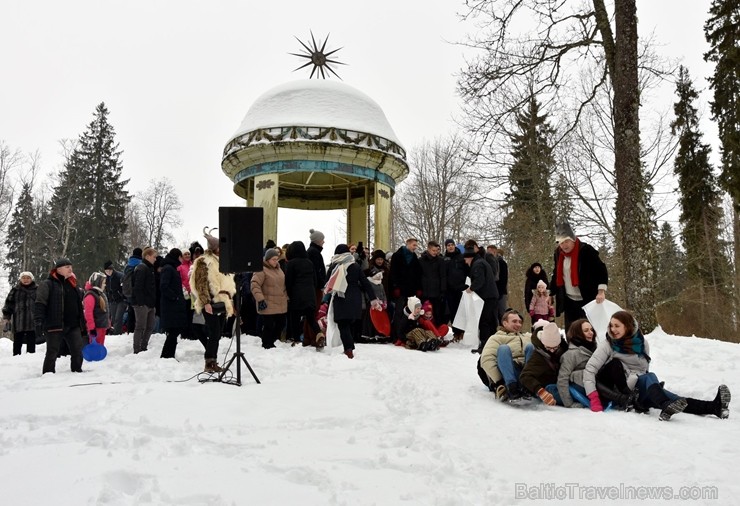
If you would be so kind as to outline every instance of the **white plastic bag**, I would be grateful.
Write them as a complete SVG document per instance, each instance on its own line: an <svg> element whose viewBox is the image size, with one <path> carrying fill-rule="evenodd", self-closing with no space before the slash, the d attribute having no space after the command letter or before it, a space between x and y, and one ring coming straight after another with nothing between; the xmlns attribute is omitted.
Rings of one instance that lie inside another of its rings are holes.
<svg viewBox="0 0 740 506"><path fill-rule="evenodd" d="M479 332L478 325L484 302L475 292L471 292L463 291L461 301L452 326L464 331L463 342L464 345L476 347L479 345Z"/></svg>
<svg viewBox="0 0 740 506"><path fill-rule="evenodd" d="M332 353L333 348L342 346L340 332L337 325L334 320L334 297L332 296L327 313L326 322L326 340L329 353Z"/></svg>
<svg viewBox="0 0 740 506"><path fill-rule="evenodd" d="M602 340L605 339L611 317L615 313L623 309L615 303L605 299L601 304L597 304L595 300L587 304L583 308L586 316L597 334L598 340Z"/></svg>

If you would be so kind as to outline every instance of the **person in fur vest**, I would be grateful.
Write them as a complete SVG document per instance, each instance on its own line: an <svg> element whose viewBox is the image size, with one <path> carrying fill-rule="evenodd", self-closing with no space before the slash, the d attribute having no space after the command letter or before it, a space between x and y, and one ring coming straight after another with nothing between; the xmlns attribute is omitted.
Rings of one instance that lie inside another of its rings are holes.
<svg viewBox="0 0 740 506"><path fill-rule="evenodd" d="M195 312L203 315L208 336L204 354L205 362L204 373L215 373L222 372L222 368L218 364L217 358L219 342L226 319L234 314L232 298L236 292L233 275L221 273L219 269L219 256L220 250L219 239L204 228L203 232L207 242L207 248L202 256L200 256L194 261L190 281ZM214 311L213 304L223 303L224 311Z"/></svg>
<svg viewBox="0 0 740 506"><path fill-rule="evenodd" d="M13 355L20 355L25 342L27 353L35 353L36 342L33 309L35 304L37 286L31 272L21 272L18 283L9 292L2 310L4 323L7 327L11 322L14 336L13 345Z"/></svg>
<svg viewBox="0 0 740 506"><path fill-rule="evenodd" d="M106 273L94 272L90 277L85 285L85 295L83 299L83 305L86 325L90 343L94 340L100 345L104 345L107 331L110 327L110 308L105 291L106 285Z"/></svg>
<svg viewBox="0 0 740 506"><path fill-rule="evenodd" d="M568 343L562 339L558 326L554 323L540 320L541 323L535 324L536 328L531 340L534 350L530 359L524 366L519 377L519 381L523 388L540 398L542 402L550 406L563 404L557 389L557 382L561 356L568 350Z"/></svg>
<svg viewBox="0 0 740 506"><path fill-rule="evenodd" d="M537 285L536 290L533 291L532 298L529 307L529 313L532 319L533 326L540 320L553 321L555 310L551 303L550 294L546 282L540 280Z"/></svg>
<svg viewBox="0 0 740 506"><path fill-rule="evenodd" d="M266 349L275 348L275 343L279 338L285 324L288 310L288 297L285 280L285 275L279 264L280 248L270 248L265 251L263 262L263 270L253 274L250 287L257 306L258 313L262 316L263 326L261 335L262 347Z"/></svg>

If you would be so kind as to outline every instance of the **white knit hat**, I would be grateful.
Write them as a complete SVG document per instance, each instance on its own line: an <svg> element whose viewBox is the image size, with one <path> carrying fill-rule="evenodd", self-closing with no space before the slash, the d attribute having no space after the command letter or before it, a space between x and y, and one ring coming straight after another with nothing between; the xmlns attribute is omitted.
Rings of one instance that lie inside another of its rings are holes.
<svg viewBox="0 0 740 506"><path fill-rule="evenodd" d="M26 276L30 277L33 282L35 278L32 273L27 271L23 271L25 272L21 272L19 276L19 281L22 277Z"/></svg>
<svg viewBox="0 0 740 506"><path fill-rule="evenodd" d="M409 311L409 312L413 313L413 312L417 307L421 307L421 303L420 299L414 296L408 298L407 303L407 307Z"/></svg>
<svg viewBox="0 0 740 506"><path fill-rule="evenodd" d="M549 322L543 326L542 330L539 335L539 338L544 347L554 348L559 346L561 342L561 336L560 331L557 325L553 322Z"/></svg>

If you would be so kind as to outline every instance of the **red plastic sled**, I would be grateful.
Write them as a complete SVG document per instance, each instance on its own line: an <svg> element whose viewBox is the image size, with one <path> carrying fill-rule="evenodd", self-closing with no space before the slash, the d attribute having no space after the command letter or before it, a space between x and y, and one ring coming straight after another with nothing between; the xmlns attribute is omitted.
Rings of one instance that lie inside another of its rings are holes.
<svg viewBox="0 0 740 506"><path fill-rule="evenodd" d="M370 309L370 318L373 325L376 330L380 334L384 336L390 336L390 332L391 328L390 320L388 314L386 310L380 310Z"/></svg>

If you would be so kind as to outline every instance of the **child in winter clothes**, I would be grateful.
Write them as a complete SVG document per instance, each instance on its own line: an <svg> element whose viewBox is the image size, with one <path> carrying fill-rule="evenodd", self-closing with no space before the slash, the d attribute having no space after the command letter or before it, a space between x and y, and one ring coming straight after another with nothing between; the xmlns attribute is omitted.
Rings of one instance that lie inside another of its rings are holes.
<svg viewBox="0 0 740 506"><path fill-rule="evenodd" d="M110 326L110 319L108 302L105 292L106 274L95 271L90 277L85 286L85 295L83 301L84 312L87 329L91 342L94 338L98 344L104 345L105 338L107 330Z"/></svg>
<svg viewBox="0 0 740 506"><path fill-rule="evenodd" d="M529 306L529 313L532 318L533 325L539 320L554 321L555 310L550 301L550 293L545 282L541 280L536 284L536 290L533 290L533 296Z"/></svg>
<svg viewBox="0 0 740 506"><path fill-rule="evenodd" d="M20 355L25 341L27 348L27 353L35 353L36 340L33 310L35 303L37 286L34 281L33 273L25 271L20 274L18 284L12 288L9 292L2 310L4 323L9 327L12 318L12 327L14 336L13 347L13 355Z"/></svg>
<svg viewBox="0 0 740 506"><path fill-rule="evenodd" d="M421 351L434 351L438 349L441 343L433 331L425 329L422 323L425 312L422 308L421 301L416 297L408 297L406 307L402 309L405 318L399 319L399 335L403 335L406 339L405 346L410 349L417 349Z"/></svg>
<svg viewBox="0 0 740 506"><path fill-rule="evenodd" d="M446 324L436 325L433 319L433 307L431 301L425 301L422 306L422 309L419 321L420 326L425 330L431 331L440 340L446 336L449 330L448 326Z"/></svg>

